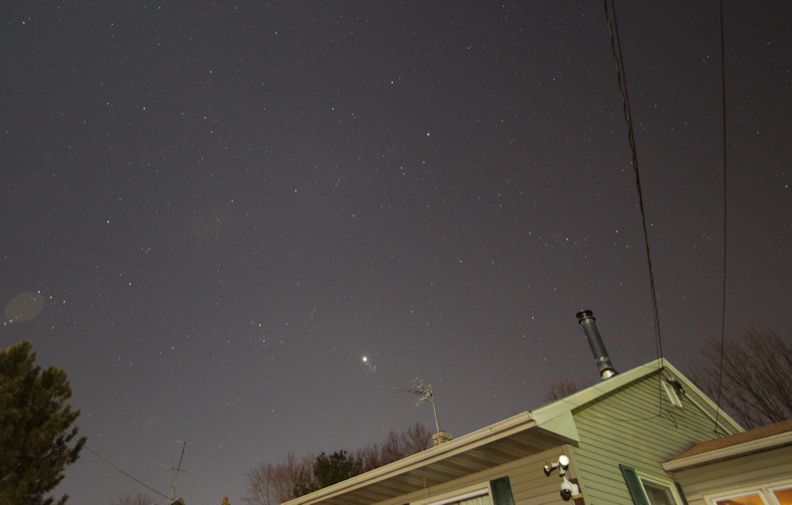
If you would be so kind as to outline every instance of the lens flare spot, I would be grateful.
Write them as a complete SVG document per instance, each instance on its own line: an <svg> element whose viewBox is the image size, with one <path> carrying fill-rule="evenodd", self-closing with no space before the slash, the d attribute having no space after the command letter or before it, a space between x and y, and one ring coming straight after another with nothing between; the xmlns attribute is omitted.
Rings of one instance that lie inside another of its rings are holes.
<svg viewBox="0 0 792 505"><path fill-rule="evenodd" d="M372 372L376 372L376 365L373 364L367 355L363 355L361 358L361 364L368 369L368 371Z"/></svg>
<svg viewBox="0 0 792 505"><path fill-rule="evenodd" d="M46 304L45 296L39 293L23 292L13 297L5 306L4 314L7 321L14 323L30 321L36 318L41 312Z"/></svg>

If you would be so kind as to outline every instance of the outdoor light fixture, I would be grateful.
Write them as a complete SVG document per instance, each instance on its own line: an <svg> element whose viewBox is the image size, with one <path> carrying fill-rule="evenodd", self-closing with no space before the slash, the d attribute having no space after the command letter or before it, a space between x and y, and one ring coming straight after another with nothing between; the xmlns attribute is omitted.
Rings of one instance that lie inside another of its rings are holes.
<svg viewBox="0 0 792 505"><path fill-rule="evenodd" d="M574 496L580 494L579 486L575 483L571 482L567 477L567 472L570 462L569 457L563 454L558 457L557 462L547 463L543 466L544 474L549 477L554 470L559 469L559 476L563 478L560 488L560 496L565 501L569 501Z"/></svg>

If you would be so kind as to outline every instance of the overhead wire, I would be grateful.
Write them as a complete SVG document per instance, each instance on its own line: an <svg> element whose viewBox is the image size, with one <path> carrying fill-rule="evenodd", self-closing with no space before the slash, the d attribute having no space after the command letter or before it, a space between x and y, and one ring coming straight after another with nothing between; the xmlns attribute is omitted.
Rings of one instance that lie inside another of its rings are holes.
<svg viewBox="0 0 792 505"><path fill-rule="evenodd" d="M725 348L726 341L725 337L726 329L727 299L727 246L728 242L727 183L728 164L727 159L727 130L726 115L727 105L726 82L725 29L725 0L720 0L720 20L721 78L721 111L723 179L723 209L722 213L723 221L722 262L721 305L721 323L719 368L716 401L716 412L714 422L714 432L718 434L718 425L720 414L720 404L722 395Z"/></svg>
<svg viewBox="0 0 792 505"><path fill-rule="evenodd" d="M617 75L617 79L623 107L623 113L626 125L628 142L631 153L631 162L634 173L641 218L643 238L645 248L651 295L655 338L655 344L659 367L662 363L663 353L662 338L656 286L649 239L646 216L634 130L621 44L614 1L604 0L605 13L607 18L612 52Z"/></svg>
<svg viewBox="0 0 792 505"><path fill-rule="evenodd" d="M623 114L626 126L628 143L631 155L631 164L633 169L641 219L643 239L649 279L655 341L655 349L657 357L657 372L658 417L663 415L662 389L663 348L661 327L656 285L649 238L639 163L636 143L625 68L615 5L613 0L604 0L604 7L607 20L611 47L623 109Z"/></svg>
<svg viewBox="0 0 792 505"><path fill-rule="evenodd" d="M170 499L170 497L158 490L140 480L115 464L111 461L100 454L89 446L85 445L84 448L96 456L99 460L133 481L161 497L166 499Z"/></svg>

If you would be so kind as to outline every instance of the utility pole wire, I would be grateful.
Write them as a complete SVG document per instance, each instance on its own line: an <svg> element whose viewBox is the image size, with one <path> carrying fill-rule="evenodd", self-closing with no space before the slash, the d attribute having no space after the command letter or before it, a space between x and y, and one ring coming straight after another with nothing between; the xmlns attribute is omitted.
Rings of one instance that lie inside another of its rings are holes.
<svg viewBox="0 0 792 505"><path fill-rule="evenodd" d="M727 291L727 239L728 235L727 220L727 138L726 115L726 72L725 67L726 63L725 48L725 0L720 0L720 34L721 56L721 68L722 146L723 178L723 227L722 276L721 325L719 371L716 402L717 409L714 422L714 430L717 436L723 380L723 371L725 348L726 317L727 301L726 295Z"/></svg>
<svg viewBox="0 0 792 505"><path fill-rule="evenodd" d="M633 121L628 90L626 74L614 0L604 0L604 5L608 26L613 59L616 69L618 87L622 101L624 121L626 125L628 142L631 153L631 162L634 173L636 190L638 197L650 288L653 317L658 370L662 369L663 357L663 347L658 299L648 233L647 221L643 195ZM658 372L658 415L663 416L663 380L662 375Z"/></svg>
<svg viewBox="0 0 792 505"><path fill-rule="evenodd" d="M93 454L101 461L117 471L123 475L161 497L166 499L170 499L167 495L148 485L113 463L90 447L85 444L84 448Z"/></svg>
<svg viewBox="0 0 792 505"><path fill-rule="evenodd" d="M626 125L628 142L631 153L631 162L635 178L635 182L638 198L647 263L653 313L656 349L658 361L663 358L663 350L659 309L648 232L636 143L625 69L614 1L604 0L605 14L606 14L614 63L616 68L617 80L622 101L624 118Z"/></svg>

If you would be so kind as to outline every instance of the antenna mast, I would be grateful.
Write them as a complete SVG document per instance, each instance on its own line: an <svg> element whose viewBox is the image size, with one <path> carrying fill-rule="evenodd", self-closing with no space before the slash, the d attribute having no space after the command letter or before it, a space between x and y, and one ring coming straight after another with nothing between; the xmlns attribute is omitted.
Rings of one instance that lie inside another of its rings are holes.
<svg viewBox="0 0 792 505"><path fill-rule="evenodd" d="M432 386L420 378L416 378L412 381L413 387L409 388L386 386L373 386L378 389L401 391L417 395L418 399L415 406L419 406L425 402L431 403L436 431L432 437L434 446L453 439L450 433L441 430L434 397Z"/></svg>
<svg viewBox="0 0 792 505"><path fill-rule="evenodd" d="M433 390L431 385L426 383L420 378L413 379L414 389L411 391L419 396L415 406L419 406L422 402L429 402L432 407L436 430L436 434L441 431L434 398Z"/></svg>
<svg viewBox="0 0 792 505"><path fill-rule="evenodd" d="M176 491L175 484L179 473L187 473L181 469L182 462L183 460L188 442L180 440L177 440L174 442L181 443L180 453L177 466L170 468L172 472L172 476L169 493L171 501L176 499Z"/></svg>

